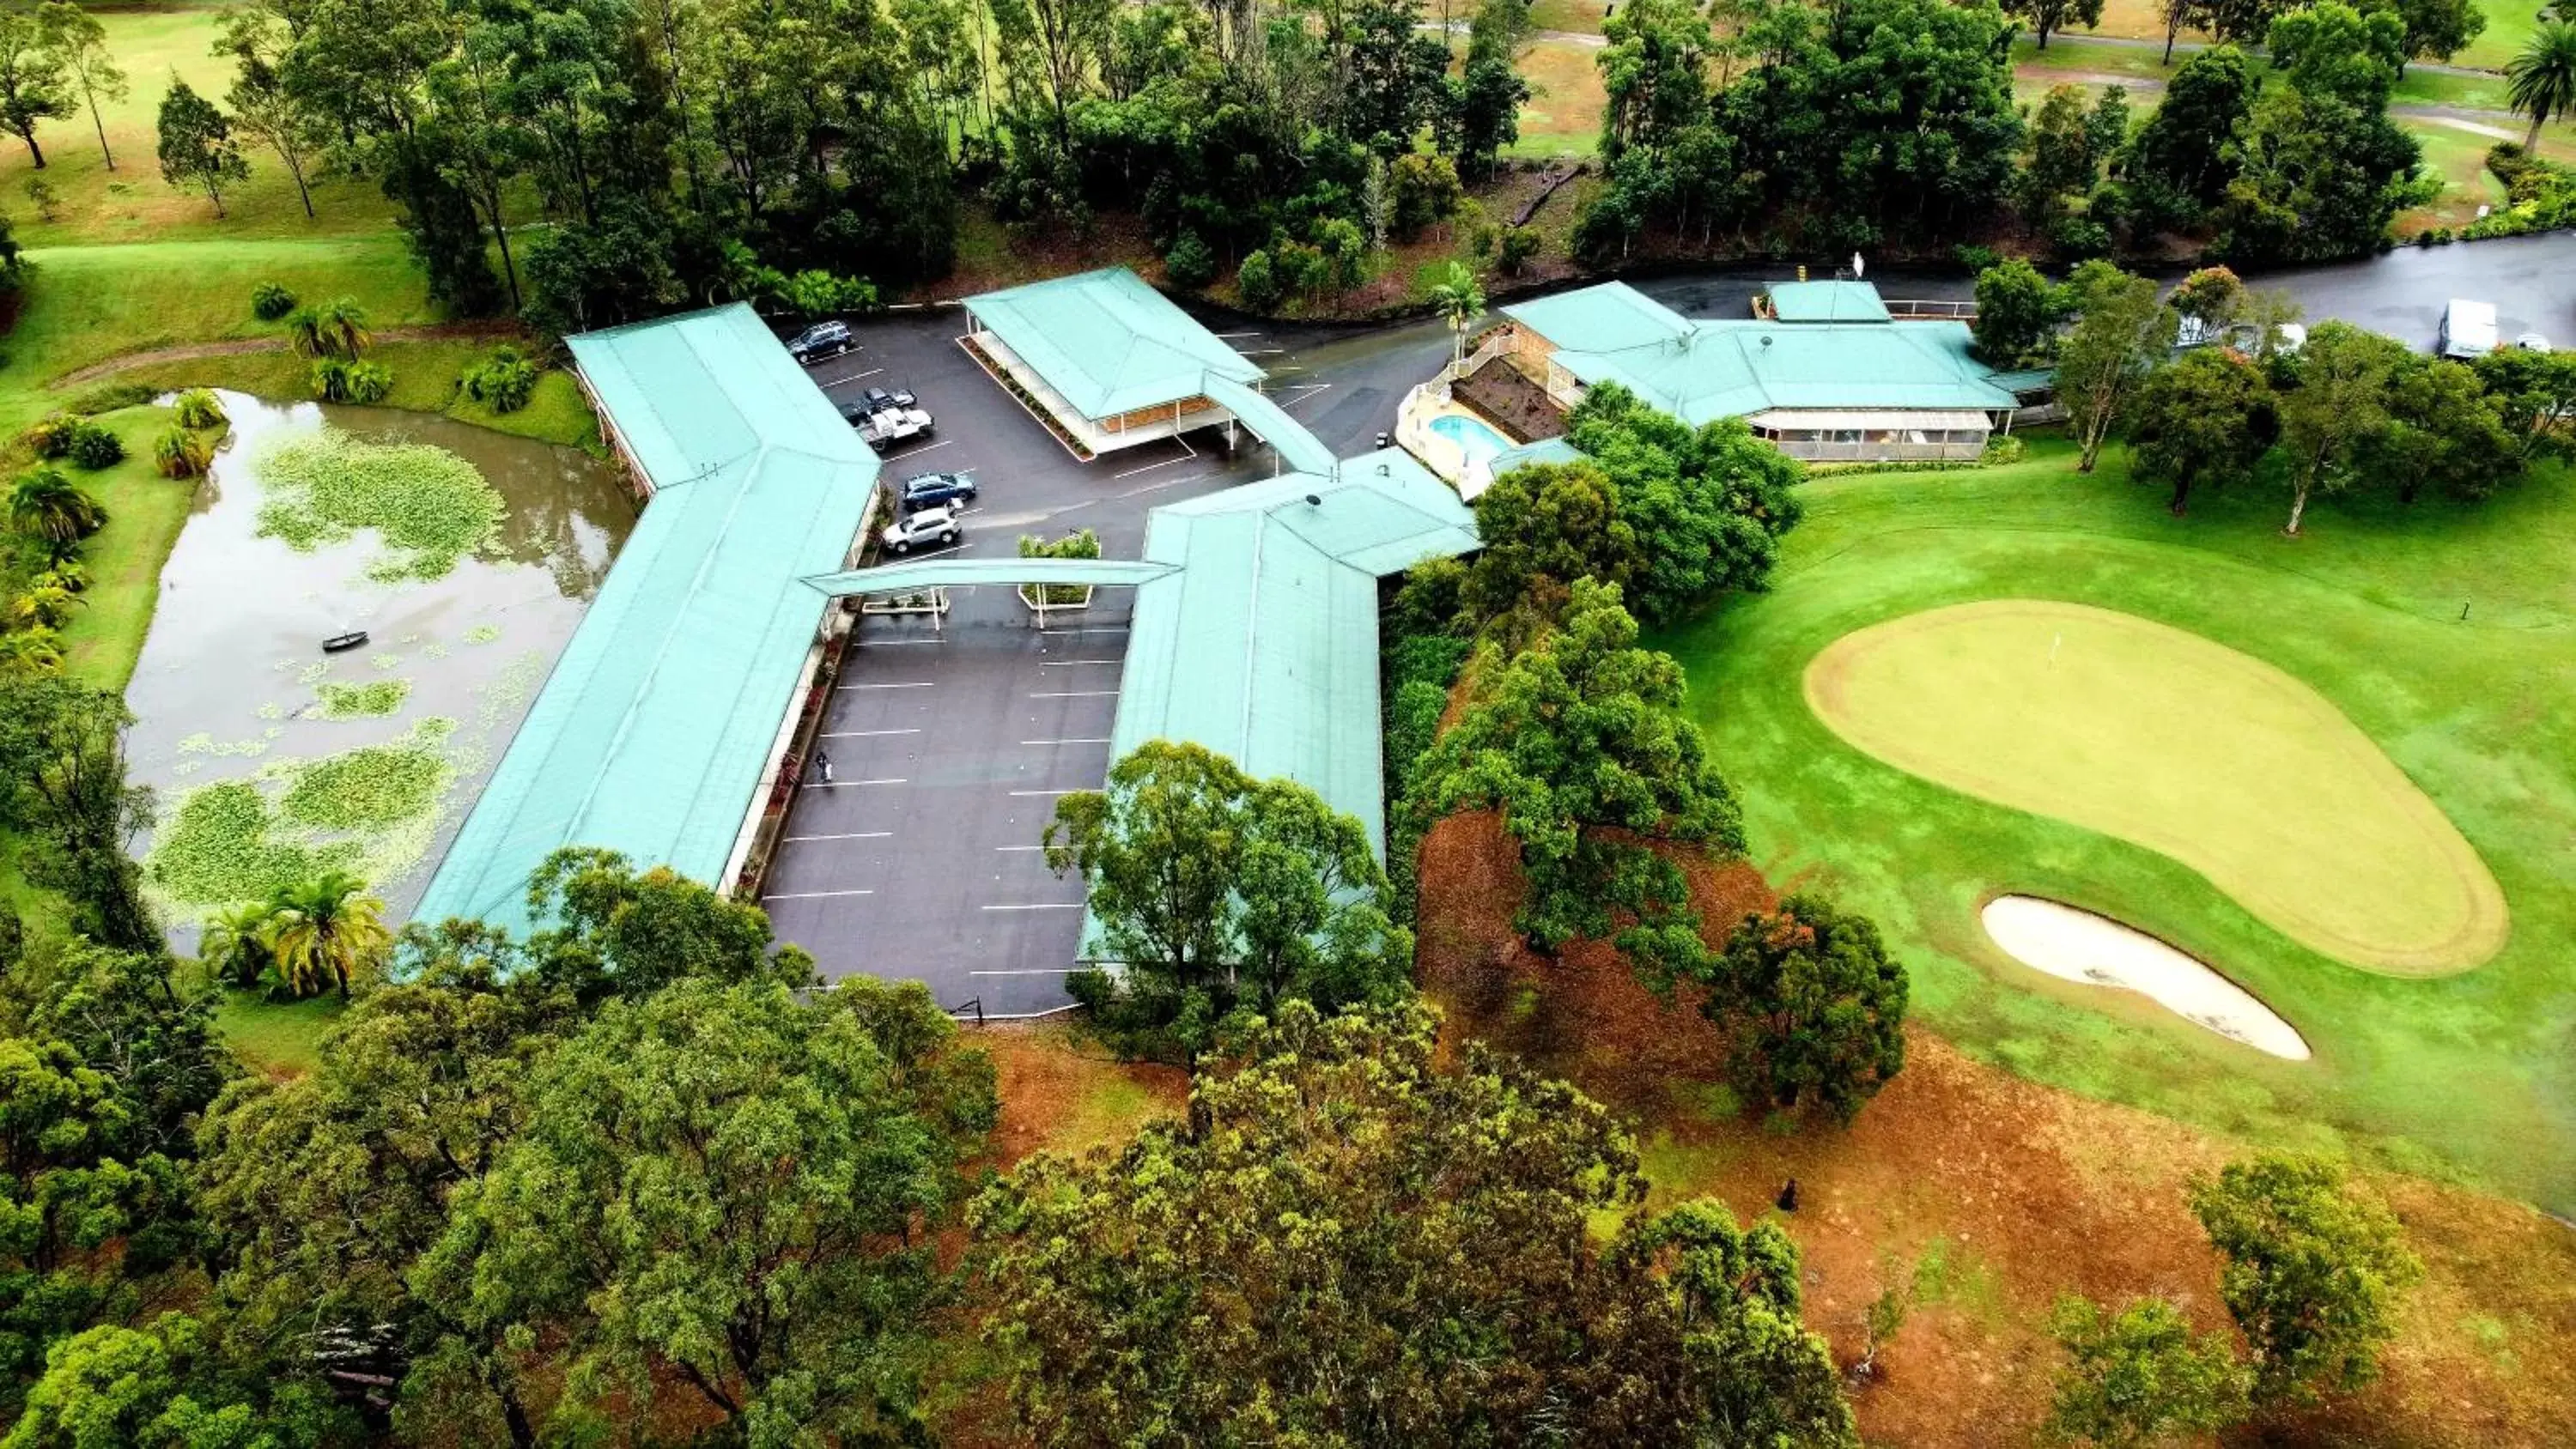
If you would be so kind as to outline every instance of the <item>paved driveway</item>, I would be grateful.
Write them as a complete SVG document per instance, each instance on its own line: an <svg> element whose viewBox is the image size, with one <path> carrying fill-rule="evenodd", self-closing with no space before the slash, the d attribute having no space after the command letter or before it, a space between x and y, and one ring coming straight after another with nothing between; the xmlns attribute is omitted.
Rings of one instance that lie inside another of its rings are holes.
<svg viewBox="0 0 2576 1449"><path fill-rule="evenodd" d="M1058 614L1042 632L1010 588L954 589L951 612L938 628L916 617L865 617L827 705L818 746L833 765L829 784L812 769L801 782L764 890L777 935L812 950L827 975L922 979L951 1010L978 1002L986 1015L1029 1015L1071 1005L1061 979L1078 952L1083 889L1046 871L1038 844L1059 796L1104 784L1132 590L1098 589L1089 611ZM972 470L982 492L964 515L965 537L949 556L1012 556L1020 538L1094 528L1108 557L1137 557L1149 508L1270 473L1269 450L1247 439L1234 459L1210 432L1079 462L955 345L965 315L950 309L854 327L861 348L808 370L838 403L871 386L909 387L938 421L933 439L891 452L882 479L890 488L918 472Z"/></svg>

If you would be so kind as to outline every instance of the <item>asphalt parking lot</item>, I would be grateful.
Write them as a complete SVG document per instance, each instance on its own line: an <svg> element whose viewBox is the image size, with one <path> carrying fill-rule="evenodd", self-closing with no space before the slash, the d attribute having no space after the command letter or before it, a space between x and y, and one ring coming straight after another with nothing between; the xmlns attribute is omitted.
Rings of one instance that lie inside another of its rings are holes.
<svg viewBox="0 0 2576 1449"><path fill-rule="evenodd" d="M800 783L763 895L779 938L805 946L832 979L855 973L924 981L951 1011L978 1003L986 1016L1036 1015L1072 1004L1061 979L1079 951L1082 886L1047 871L1038 844L1058 796L1105 782L1131 591L1098 589L1089 610L1056 614L1043 632L1010 588L954 589L950 614L935 627L922 616L864 617L826 708L818 749L833 765L829 784L812 768ZM914 556L1012 556L1022 535L1052 538L1087 526L1099 533L1106 557L1137 557L1150 508L1270 474L1269 450L1247 436L1233 459L1210 431L1079 462L955 344L966 316L952 309L853 326L859 349L807 369L837 404L873 387L909 387L938 422L932 438L889 450L880 482L891 490L919 472L972 470L981 493L964 512L961 543Z"/></svg>

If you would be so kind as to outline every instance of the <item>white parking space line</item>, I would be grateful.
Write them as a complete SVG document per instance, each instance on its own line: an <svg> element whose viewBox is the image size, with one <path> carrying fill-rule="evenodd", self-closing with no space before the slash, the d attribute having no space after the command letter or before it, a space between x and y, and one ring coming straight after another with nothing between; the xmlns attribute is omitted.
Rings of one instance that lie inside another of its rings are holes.
<svg viewBox="0 0 2576 1449"><path fill-rule="evenodd" d="M782 838L782 843L796 843L839 840L888 838L891 833L879 831L795 836Z"/></svg>
<svg viewBox="0 0 2576 1449"><path fill-rule="evenodd" d="M1259 337L1265 335L1258 330L1210 334L1222 339L1234 339Z"/></svg>
<svg viewBox="0 0 2576 1449"><path fill-rule="evenodd" d="M917 682L883 682L836 686L837 691L920 688L934 687L935 681L919 681Z"/></svg>
<svg viewBox="0 0 2576 1449"><path fill-rule="evenodd" d="M1178 478L1169 479L1143 485L1120 492L1114 496L1122 499L1203 480L1212 475L1206 472L1202 472Z"/></svg>
<svg viewBox="0 0 2576 1449"><path fill-rule="evenodd" d="M954 439L944 439L938 442L910 449L888 457L886 461L908 461L917 456L949 445Z"/></svg>
<svg viewBox="0 0 2576 1449"><path fill-rule="evenodd" d="M868 639L862 638L861 648L925 645L940 645L948 641L942 639L886 639L882 638Z"/></svg>
<svg viewBox="0 0 2576 1449"><path fill-rule="evenodd" d="M816 385L824 388L828 388L842 385L878 375L886 369L880 368L872 368L848 376L821 382Z"/></svg>
<svg viewBox="0 0 2576 1449"><path fill-rule="evenodd" d="M1031 852L1042 851L1045 847L1041 845L1006 845L994 847L997 852Z"/></svg>
<svg viewBox="0 0 2576 1449"><path fill-rule="evenodd" d="M1183 455L1136 467L1112 475L1112 481L1123 479L1183 462L1190 461L1196 457L1195 451Z"/></svg>
<svg viewBox="0 0 2576 1449"><path fill-rule="evenodd" d="M1299 395L1281 404L1283 410L1292 408L1329 388L1332 384L1297 384L1302 390Z"/></svg>
<svg viewBox="0 0 2576 1449"><path fill-rule="evenodd" d="M1049 797L1081 792L1090 787L1066 787L1068 788L1049 789L1014 790L1007 793L1014 797Z"/></svg>
<svg viewBox="0 0 2576 1449"><path fill-rule="evenodd" d="M1265 348L1236 349L1240 355L1247 356L1273 355L1284 354L1288 349L1278 347Z"/></svg>
<svg viewBox="0 0 2576 1449"><path fill-rule="evenodd" d="M902 778L879 778L858 780L810 782L804 788L815 789L848 788L867 786L889 786L906 784L909 780Z"/></svg>
<svg viewBox="0 0 2576 1449"><path fill-rule="evenodd" d="M1006 904L1002 905L984 905L979 909L989 912L1055 910L1080 910L1085 908L1085 902L1063 902L1057 903Z"/></svg>
<svg viewBox="0 0 2576 1449"><path fill-rule="evenodd" d="M1083 660L1041 661L1037 667L1118 666L1124 662L1119 659L1081 659Z"/></svg>
<svg viewBox="0 0 2576 1449"><path fill-rule="evenodd" d="M820 733L819 738L844 738L898 736L918 734L922 732L919 728L905 728L901 729L884 729L826 732Z"/></svg>
<svg viewBox="0 0 2576 1449"><path fill-rule="evenodd" d="M1031 698L1070 698L1093 697L1113 697L1119 692L1115 690L1090 690L1088 691L1061 691L1032 693Z"/></svg>
<svg viewBox="0 0 2576 1449"><path fill-rule="evenodd" d="M1019 743L1023 746L1046 746L1103 744L1112 742L1108 737L1073 737L1069 738L1024 740Z"/></svg>
<svg viewBox="0 0 2576 1449"><path fill-rule="evenodd" d="M1041 631L1046 634L1129 633L1129 625L1107 625L1105 626L1086 626L1062 628L1050 628Z"/></svg>
<svg viewBox="0 0 2576 1449"><path fill-rule="evenodd" d="M775 893L764 895L761 899L765 901L776 900L865 896L869 896L875 893L870 889Z"/></svg>

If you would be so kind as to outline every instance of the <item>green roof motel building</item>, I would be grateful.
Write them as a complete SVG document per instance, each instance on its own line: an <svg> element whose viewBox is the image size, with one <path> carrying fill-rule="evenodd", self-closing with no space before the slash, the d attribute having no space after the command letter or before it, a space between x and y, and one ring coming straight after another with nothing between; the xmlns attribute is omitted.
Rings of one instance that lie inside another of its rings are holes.
<svg viewBox="0 0 2576 1449"><path fill-rule="evenodd" d="M1504 307L1504 324L1485 333L1473 355L1408 398L1399 428L1406 445L1471 497L1490 479L1492 462L1563 431L1564 417L1594 385L1614 382L1693 427L1732 416L1791 456L1818 463L1974 459L2027 401L2035 380L1990 368L1972 355L1969 326L1956 316L1893 312L1872 284L1856 280L1777 283L1755 299L1755 317L1711 320L1687 318L1620 282L1598 285Z"/></svg>

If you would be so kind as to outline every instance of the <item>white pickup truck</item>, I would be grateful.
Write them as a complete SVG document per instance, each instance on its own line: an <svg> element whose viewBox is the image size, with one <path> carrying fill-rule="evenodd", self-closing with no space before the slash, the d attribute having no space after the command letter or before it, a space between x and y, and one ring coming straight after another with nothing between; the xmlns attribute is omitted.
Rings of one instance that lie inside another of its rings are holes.
<svg viewBox="0 0 2576 1449"><path fill-rule="evenodd" d="M2499 342L2496 309L2493 303L2455 298L2446 307L2437 341L2437 350L2442 357L2465 360L2477 358L2495 350Z"/></svg>
<svg viewBox="0 0 2576 1449"><path fill-rule="evenodd" d="M856 428L863 442L880 451L891 445L929 436L935 431L935 420L928 411L918 408L892 407L868 414L857 421Z"/></svg>

